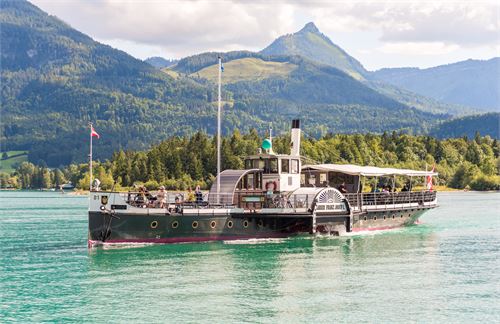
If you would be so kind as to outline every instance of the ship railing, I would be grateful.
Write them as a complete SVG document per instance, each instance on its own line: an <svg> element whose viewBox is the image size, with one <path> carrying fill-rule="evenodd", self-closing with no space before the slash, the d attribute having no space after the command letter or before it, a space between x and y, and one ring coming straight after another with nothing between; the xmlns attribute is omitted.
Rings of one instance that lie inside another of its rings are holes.
<svg viewBox="0 0 500 324"><path fill-rule="evenodd" d="M193 192L193 200L188 200L188 196L186 192L182 192L168 191L166 194L165 202L167 206L174 205L181 205L187 208L203 208L208 206L207 198L208 194L202 195L203 196L197 195ZM142 208L159 208L159 204L156 195L152 194L144 196L142 193L135 191L131 191L124 193L119 193L126 203L132 206Z"/></svg>
<svg viewBox="0 0 500 324"><path fill-rule="evenodd" d="M234 202L237 207L246 209L255 210L265 208L288 209L303 209L307 210L311 208L316 194L287 194L276 192L270 192L258 191L252 192L246 191L234 192Z"/></svg>
<svg viewBox="0 0 500 324"><path fill-rule="evenodd" d="M424 205L433 202L436 198L436 191L414 191L412 192L385 192L363 193L344 193L344 195L349 202L351 207L359 209L369 206L373 207L390 208L395 205L408 204L415 204Z"/></svg>

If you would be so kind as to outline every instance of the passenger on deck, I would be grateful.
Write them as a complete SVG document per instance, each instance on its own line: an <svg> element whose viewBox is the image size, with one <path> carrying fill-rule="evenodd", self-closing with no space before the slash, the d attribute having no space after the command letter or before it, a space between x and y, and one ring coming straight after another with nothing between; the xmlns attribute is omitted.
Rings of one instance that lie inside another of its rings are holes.
<svg viewBox="0 0 500 324"><path fill-rule="evenodd" d="M135 204L140 207L143 207L144 204L147 203L146 198L146 193L145 195L146 190L144 186L140 186L139 189L139 190L134 200Z"/></svg>
<svg viewBox="0 0 500 324"><path fill-rule="evenodd" d="M166 206L166 199L167 193L164 186L160 186L159 189L159 190L156 195L157 200L156 201L156 206L160 208L165 208Z"/></svg>
<svg viewBox="0 0 500 324"><path fill-rule="evenodd" d="M189 202L194 202L195 200L195 196L190 186L188 189L187 196L187 197L186 201Z"/></svg>
<svg viewBox="0 0 500 324"><path fill-rule="evenodd" d="M343 183L339 185L338 190L342 193L347 193L347 188L346 190L345 182L343 182Z"/></svg>
<svg viewBox="0 0 500 324"><path fill-rule="evenodd" d="M195 189L195 191L196 203L199 204L203 202L203 194L199 185L197 185Z"/></svg>
<svg viewBox="0 0 500 324"><path fill-rule="evenodd" d="M181 199L182 197L181 195L177 195L175 198L175 211L176 213L180 213L182 209L182 203Z"/></svg>

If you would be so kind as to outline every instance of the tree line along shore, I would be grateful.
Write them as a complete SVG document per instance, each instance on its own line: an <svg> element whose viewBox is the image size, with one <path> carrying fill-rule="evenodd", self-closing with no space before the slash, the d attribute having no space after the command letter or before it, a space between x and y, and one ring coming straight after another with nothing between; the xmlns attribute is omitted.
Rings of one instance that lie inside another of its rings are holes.
<svg viewBox="0 0 500 324"><path fill-rule="evenodd" d="M500 190L500 142L488 136L482 137L477 133L475 137L470 139L466 137L441 140L428 136L414 136L402 133L394 132L380 135L370 134L329 134L319 139L303 138L301 154L304 158L304 163L343 163L424 170L434 167L439 174L434 183L441 188L469 189L474 190ZM171 137L145 151L116 151L109 160L94 162L93 171L94 177L100 180L102 189L126 190L138 185L144 185L151 190L155 190L162 185L171 190L185 190L199 185L207 190L214 180L216 172L216 137L199 132L190 137ZM72 164L55 168L49 168L42 162L37 165L29 162L21 162L11 174L0 173L0 188L29 189L56 188L70 181L77 189L88 190L90 181L88 163ZM256 153L263 139L254 129L243 135L237 129L233 134L222 138L222 169L242 169L244 156ZM273 150L279 153L290 153L290 136L286 135L273 138ZM402 187L405 179L396 179L396 187ZM370 190L371 183L364 190Z"/></svg>

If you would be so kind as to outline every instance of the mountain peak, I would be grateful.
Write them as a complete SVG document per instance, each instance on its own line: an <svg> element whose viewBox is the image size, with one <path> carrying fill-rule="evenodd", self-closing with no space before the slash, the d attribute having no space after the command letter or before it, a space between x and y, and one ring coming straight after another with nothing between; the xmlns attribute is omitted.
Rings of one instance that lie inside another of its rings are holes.
<svg viewBox="0 0 500 324"><path fill-rule="evenodd" d="M333 43L326 35L322 34L313 22L309 22L299 31L295 33L286 35L279 37L259 53L266 55L295 55L304 57L312 61L337 68L345 72L358 80L362 80L366 71L360 63L341 48Z"/></svg>
<svg viewBox="0 0 500 324"><path fill-rule="evenodd" d="M310 22L306 24L298 33L303 33L307 32L316 33L320 33L319 29L317 27L314 23L315 22Z"/></svg>

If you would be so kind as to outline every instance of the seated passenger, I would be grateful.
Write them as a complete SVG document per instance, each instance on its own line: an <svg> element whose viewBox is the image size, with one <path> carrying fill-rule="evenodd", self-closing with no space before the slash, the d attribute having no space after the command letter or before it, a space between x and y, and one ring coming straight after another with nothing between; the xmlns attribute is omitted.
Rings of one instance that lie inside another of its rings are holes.
<svg viewBox="0 0 500 324"><path fill-rule="evenodd" d="M338 190L342 193L347 193L347 188L346 190L345 182L343 182L343 183L339 185Z"/></svg>
<svg viewBox="0 0 500 324"><path fill-rule="evenodd" d="M187 196L187 197L186 201L189 202L194 202L195 200L195 196L190 186L188 189Z"/></svg>
<svg viewBox="0 0 500 324"><path fill-rule="evenodd" d="M135 204L140 207L144 207L144 205L146 202L146 197L145 192L146 190L144 186L140 186L139 189L139 190L134 200Z"/></svg>

